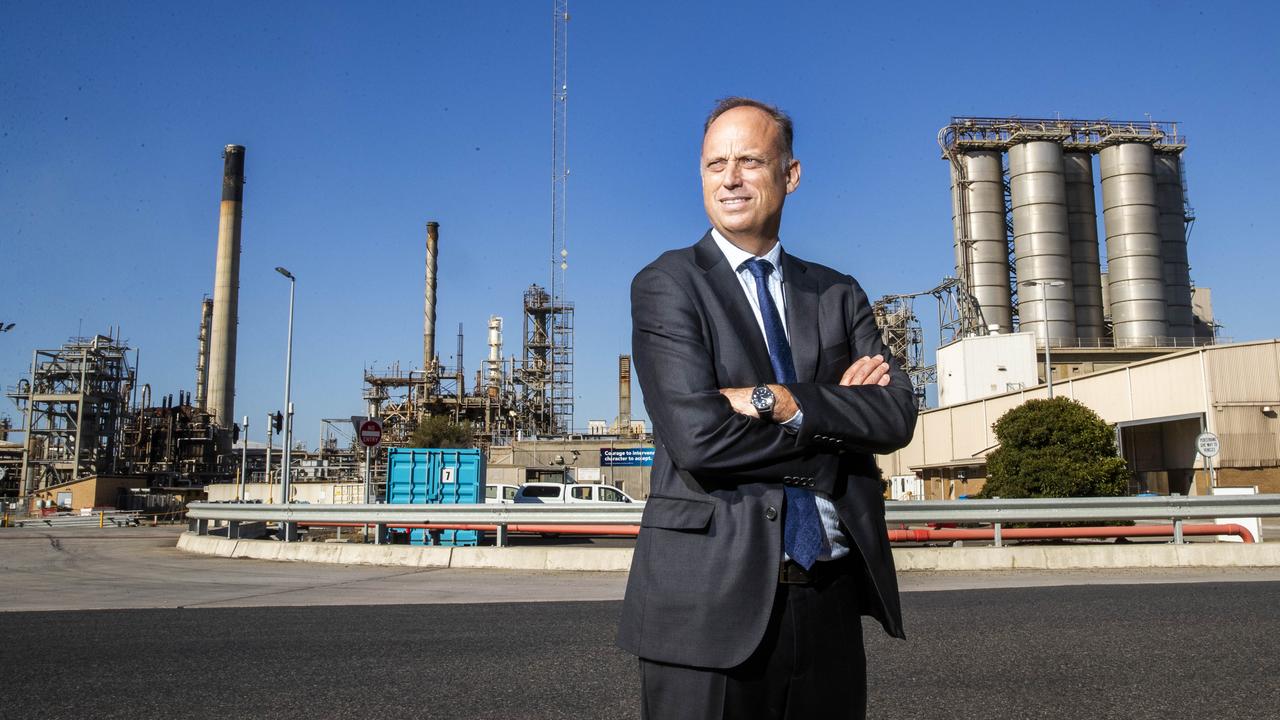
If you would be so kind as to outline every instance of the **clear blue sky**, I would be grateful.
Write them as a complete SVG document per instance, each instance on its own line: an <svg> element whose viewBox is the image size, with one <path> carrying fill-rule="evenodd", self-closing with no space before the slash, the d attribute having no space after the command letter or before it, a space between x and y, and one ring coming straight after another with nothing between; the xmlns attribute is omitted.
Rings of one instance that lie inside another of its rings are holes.
<svg viewBox="0 0 1280 720"><path fill-rule="evenodd" d="M519 352L520 293L549 276L551 10L549 1L390 3L73 3L8 1L0 38L0 321L18 325L0 338L0 387L9 389L28 369L32 351L120 325L129 344L141 349L141 378L159 395L193 390L200 299L212 292L223 145L247 146L236 415L249 414L259 440L265 413L281 406L288 283L272 270L284 264L298 276L294 398L298 436L314 448L320 418L358 414L363 366L420 365L425 221L441 222L438 348L450 364L458 322L465 324L469 377L484 354L484 326L491 313L507 319L506 353ZM1274 337L1280 181L1271 125L1280 117L1278 12L1270 2L993 5L823 3L574 2L569 32L569 298L577 302L577 425L616 414L616 355L629 350L628 282L634 273L663 249L692 244L706 228L696 175L701 121L715 97L745 93L777 103L794 115L804 180L787 205L782 241L796 254L855 274L873 296L926 289L953 272L947 166L940 160L935 135L953 114L1175 119L1190 140L1186 158L1191 201L1199 216L1189 245L1193 280L1211 288L1224 333L1238 340ZM931 299L916 307L926 325L935 325ZM19 419L7 398L0 413Z"/></svg>

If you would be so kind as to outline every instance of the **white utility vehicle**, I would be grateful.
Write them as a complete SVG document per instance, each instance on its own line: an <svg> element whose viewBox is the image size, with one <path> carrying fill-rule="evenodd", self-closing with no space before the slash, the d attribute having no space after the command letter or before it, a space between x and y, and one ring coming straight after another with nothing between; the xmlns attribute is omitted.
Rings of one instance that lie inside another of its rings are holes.
<svg viewBox="0 0 1280 720"><path fill-rule="evenodd" d="M625 493L609 485L597 484L565 484L546 482L534 482L521 485L513 498L515 503L586 503L599 504L632 503L637 502Z"/></svg>

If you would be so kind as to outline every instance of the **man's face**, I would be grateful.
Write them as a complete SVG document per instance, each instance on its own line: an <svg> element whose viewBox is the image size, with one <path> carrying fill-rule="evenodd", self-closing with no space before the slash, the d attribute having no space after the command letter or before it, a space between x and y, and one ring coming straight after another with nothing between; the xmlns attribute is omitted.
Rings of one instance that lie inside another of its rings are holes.
<svg viewBox="0 0 1280 720"><path fill-rule="evenodd" d="M717 118L707 130L702 147L701 176L705 210L714 227L729 239L768 241L777 237L785 197L799 185L800 163L784 156L779 127L764 111L750 107L737 107L727 111Z"/></svg>

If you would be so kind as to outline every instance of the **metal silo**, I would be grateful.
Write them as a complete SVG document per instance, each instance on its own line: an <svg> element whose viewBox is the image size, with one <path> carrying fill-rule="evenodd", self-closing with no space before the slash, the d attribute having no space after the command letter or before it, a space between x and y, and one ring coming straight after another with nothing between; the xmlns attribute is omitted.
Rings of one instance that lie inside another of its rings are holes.
<svg viewBox="0 0 1280 720"><path fill-rule="evenodd" d="M1014 235L1015 270L1019 284L1019 317L1021 330L1033 332L1039 339L1051 338L1055 344L1073 344L1076 337L1075 309L1072 286L1072 263L1061 145L1051 140L1030 140L1009 147L1010 192Z"/></svg>
<svg viewBox="0 0 1280 720"><path fill-rule="evenodd" d="M1089 339L1102 338L1105 334L1096 209L1093 180L1092 157L1088 152L1065 152L1063 156L1063 172L1065 184L1068 231L1070 240L1076 327L1076 337Z"/></svg>
<svg viewBox="0 0 1280 720"><path fill-rule="evenodd" d="M989 328L994 326L1002 333L1012 332L1012 313L1010 293L1006 220L1003 187L1002 154L997 150L973 150L959 153L952 169L953 224L955 236L956 275L966 282L981 311L983 325ZM964 178L958 177L962 169Z"/></svg>
<svg viewBox="0 0 1280 720"><path fill-rule="evenodd" d="M1099 152L1109 275L1109 296L1115 344L1119 346L1155 345L1168 335L1163 264L1152 147L1144 142L1119 142L1102 148Z"/></svg>
<svg viewBox="0 0 1280 720"><path fill-rule="evenodd" d="M1154 164L1164 277L1165 295L1167 307L1168 333L1171 337L1182 338L1194 336L1194 329L1187 247L1182 176L1179 155L1159 152L1154 157Z"/></svg>

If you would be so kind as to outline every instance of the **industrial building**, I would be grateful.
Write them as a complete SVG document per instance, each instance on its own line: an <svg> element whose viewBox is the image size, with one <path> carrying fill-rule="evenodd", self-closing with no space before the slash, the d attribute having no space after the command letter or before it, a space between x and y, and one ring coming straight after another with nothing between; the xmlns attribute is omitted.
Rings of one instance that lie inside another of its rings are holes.
<svg viewBox="0 0 1280 720"><path fill-rule="evenodd" d="M1260 492L1280 492L1280 339L1254 342L1205 346L1068 378L1054 384L1053 396L1070 398L1089 407L1116 428L1117 446L1132 472L1131 492L1207 494L1211 484L1208 461L1196 453L1196 436L1210 431L1220 438L1221 453L1211 461L1216 486L1257 486ZM885 476L915 476L923 481L923 499L951 499L980 492L986 477L986 457L997 445L992 426L1004 413L1028 400L1048 398L1048 386L1041 385L978 398L921 412L911 444L893 454L878 457Z"/></svg>
<svg viewBox="0 0 1280 720"><path fill-rule="evenodd" d="M1086 405L1116 427L1118 445L1130 468L1132 492L1205 493L1212 486L1257 486L1265 491L1280 492L1280 438L1274 412L1280 405L1276 340L1232 345L1217 335L1209 290L1192 286L1186 243L1195 216L1188 199L1183 153L1188 144L1173 122L955 117L937 136L950 170L955 274L928 293L888 296L876 304L885 341L918 383L936 379L939 407L922 411L911 445L879 460L886 475L916 479L914 497L956 498L980 491L986 476L986 455L997 446L991 426L1003 413L1029 399L1066 395ZM934 366L922 365L918 328L908 300L924 294L938 297L941 343ZM1215 432L1223 447L1213 478L1194 446L1200 432ZM1100 254L1093 157L1098 162L1106 256ZM906 484L899 480L894 491L905 494Z"/></svg>

